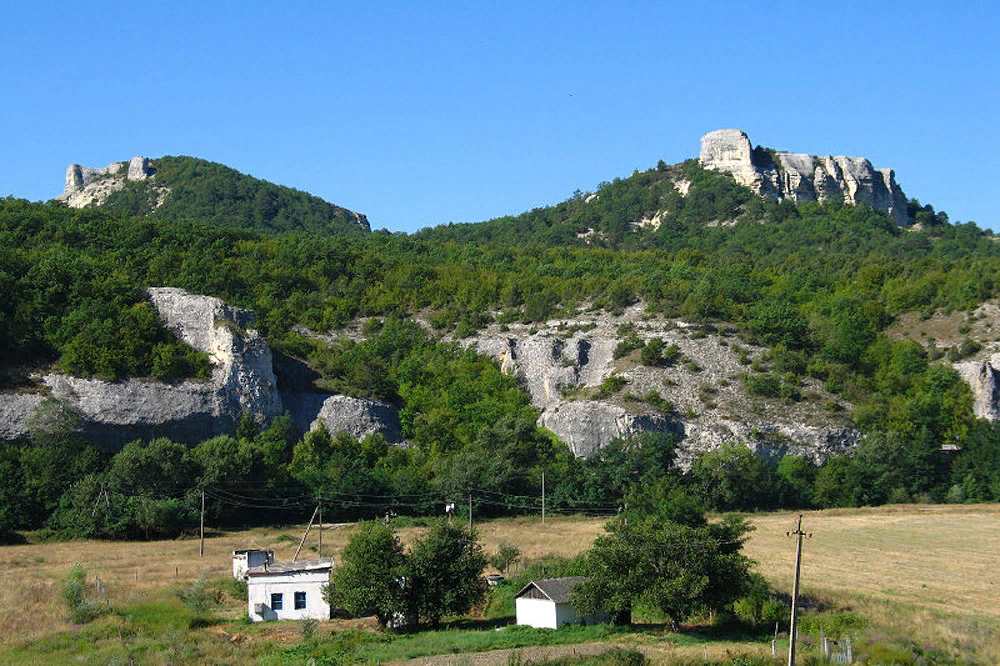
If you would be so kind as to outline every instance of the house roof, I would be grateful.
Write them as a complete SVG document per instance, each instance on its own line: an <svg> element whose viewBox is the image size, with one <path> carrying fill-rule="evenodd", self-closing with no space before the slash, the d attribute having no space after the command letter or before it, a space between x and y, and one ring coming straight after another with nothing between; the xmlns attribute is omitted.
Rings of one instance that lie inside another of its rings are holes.
<svg viewBox="0 0 1000 666"><path fill-rule="evenodd" d="M331 569L333 565L333 558L322 558L313 560L306 560L283 563L276 563L268 565L254 567L247 569L247 575L251 577L255 576L288 573L296 573L314 571L320 571L326 569Z"/></svg>
<svg viewBox="0 0 1000 666"><path fill-rule="evenodd" d="M536 589L544 595L548 599L556 603L568 603L573 589L578 584L584 580L586 580L586 576L572 576L570 577L555 578L536 580L529 583L516 594L515 598L521 597L526 591L532 588Z"/></svg>

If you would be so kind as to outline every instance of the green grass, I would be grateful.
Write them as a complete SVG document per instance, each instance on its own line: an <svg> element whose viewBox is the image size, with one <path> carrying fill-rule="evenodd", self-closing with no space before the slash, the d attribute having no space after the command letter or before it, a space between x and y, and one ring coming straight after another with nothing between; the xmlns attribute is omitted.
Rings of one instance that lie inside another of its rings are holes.
<svg viewBox="0 0 1000 666"><path fill-rule="evenodd" d="M373 634L358 632L339 632L328 639L293 646L276 650L261 661L262 666L281 666L301 663L311 658L316 660L317 665L328 663L377 663L435 655L472 653L492 650L544 646L565 645L603 640L616 635L627 633L628 629L621 629L603 625L565 627L558 630L541 629L512 625L502 629L472 630L464 628L465 622L456 622L447 629L403 634Z"/></svg>

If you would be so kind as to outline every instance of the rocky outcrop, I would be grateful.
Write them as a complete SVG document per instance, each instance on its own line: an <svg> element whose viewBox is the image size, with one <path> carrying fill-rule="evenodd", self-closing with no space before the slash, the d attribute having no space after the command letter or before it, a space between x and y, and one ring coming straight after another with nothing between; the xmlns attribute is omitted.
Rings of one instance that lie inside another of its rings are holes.
<svg viewBox="0 0 1000 666"><path fill-rule="evenodd" d="M822 156L772 151L753 147L746 133L737 129L726 129L712 132L702 137L699 161L704 168L730 173L737 182L772 200L823 201L839 198L850 204L866 204L889 215L900 225L910 224L907 209L907 199L895 180L894 172L887 168L877 169L865 158Z"/></svg>
<svg viewBox="0 0 1000 666"><path fill-rule="evenodd" d="M959 363L954 366L960 375L970 386L973 396L973 408L975 416L995 423L1000 416L1000 380L1000 369L1000 354L995 354L986 360Z"/></svg>
<svg viewBox="0 0 1000 666"><path fill-rule="evenodd" d="M359 440L369 435L380 434L389 442L397 442L401 440L398 409L390 403L384 401L356 398L340 395L334 395L325 399L316 418L310 426L310 429L316 429L322 424L332 434L344 432Z"/></svg>
<svg viewBox="0 0 1000 666"><path fill-rule="evenodd" d="M682 436L684 432L683 425L679 422L669 420L663 415L653 414L635 415L619 406L596 400L571 402L545 410L539 419L539 425L558 435L578 458L589 456L616 438L625 438L645 432L673 433Z"/></svg>
<svg viewBox="0 0 1000 666"><path fill-rule="evenodd" d="M181 441L195 442L215 435L233 432L243 413L249 413L261 424L283 412L271 363L271 350L257 331L247 328L253 321L252 313L228 306L216 298L194 295L174 288L150 288L149 294L166 326L192 347L209 355L213 368L210 381L185 381L172 384L136 379L113 382L51 374L42 379L51 396L72 406L79 413L83 436L116 448L131 439L149 439L162 436Z"/></svg>
<svg viewBox="0 0 1000 666"><path fill-rule="evenodd" d="M71 207L80 208L92 205L99 205L105 202L111 194L124 188L127 182L147 180L155 174L155 170L150 165L148 158L139 156L127 162L116 162L102 168L85 167L78 164L70 164L67 169L63 194L57 198ZM158 200L162 201L164 192L160 192Z"/></svg>
<svg viewBox="0 0 1000 666"><path fill-rule="evenodd" d="M149 295L166 326L194 348L208 354L213 367L211 380L167 383L137 379L113 382L51 374L41 378L48 395L67 407L77 416L82 436L114 449L131 440L163 437L194 443L219 434L232 433L244 413L250 414L260 425L288 411L302 432L323 423L332 434L344 431L359 439L376 432L391 442L400 442L398 414L390 403L320 393L280 395L269 347L257 331L252 329L254 318L251 312L230 306L216 298L194 295L177 288L150 288ZM0 394L0 439L15 440L29 435L33 416L46 399L40 394Z"/></svg>
<svg viewBox="0 0 1000 666"><path fill-rule="evenodd" d="M544 327L510 324L501 331L492 326L467 342L498 361L502 370L516 377L541 412L538 425L552 431L578 456L588 456L615 439L650 431L675 435L678 441L678 464L686 469L698 453L718 447L725 441L741 441L763 457L774 458L789 454L801 455L817 462L853 449L861 436L842 419L833 419L813 400L788 405L775 401L750 400L738 378L749 369L740 361L766 351L740 343L720 330L707 335L705 330L682 322L645 316L641 306L634 306L617 318L602 315L550 322ZM636 352L615 360L615 350L626 331L647 342L655 337L676 348L676 361L657 367L639 364ZM601 391L602 384L613 375L625 386L617 391ZM802 389L822 395L822 385L808 378Z"/></svg>

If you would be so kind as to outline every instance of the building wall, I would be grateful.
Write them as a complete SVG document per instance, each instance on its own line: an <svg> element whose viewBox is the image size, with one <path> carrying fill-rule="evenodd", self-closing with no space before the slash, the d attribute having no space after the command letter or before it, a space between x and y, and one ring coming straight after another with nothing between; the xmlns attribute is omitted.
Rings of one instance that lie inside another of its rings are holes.
<svg viewBox="0 0 1000 666"><path fill-rule="evenodd" d="M537 628L559 628L556 604L548 599L535 599L518 597L515 601L516 613L516 620L518 625L525 625Z"/></svg>
<svg viewBox="0 0 1000 666"><path fill-rule="evenodd" d="M248 613L252 621L289 619L298 620L309 618L325 620L330 618L330 606L322 598L322 587L329 582L329 570L249 576L248 581ZM306 592L306 608L297 610L294 607L295 592ZM271 609L271 594L282 593L283 604L280 610ZM258 610L258 603L263 607Z"/></svg>
<svg viewBox="0 0 1000 666"><path fill-rule="evenodd" d="M239 580L243 580L248 568L273 564L273 551L268 551L256 550L247 552L237 553L233 558L233 577Z"/></svg>
<svg viewBox="0 0 1000 666"><path fill-rule="evenodd" d="M555 604L555 609L557 628L567 624L575 624L579 623L577 612L570 604Z"/></svg>

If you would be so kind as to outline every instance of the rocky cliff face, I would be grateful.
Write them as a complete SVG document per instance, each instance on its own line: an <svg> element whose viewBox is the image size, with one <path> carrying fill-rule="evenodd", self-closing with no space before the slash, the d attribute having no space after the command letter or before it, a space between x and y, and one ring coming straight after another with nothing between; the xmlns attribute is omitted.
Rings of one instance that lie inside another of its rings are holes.
<svg viewBox="0 0 1000 666"><path fill-rule="evenodd" d="M67 169L63 194L57 198L69 206L76 208L103 204L111 194L124 188L127 182L148 180L156 173L150 165L148 158L137 156L126 162L116 162L102 168L85 167L78 164L70 164ZM162 202L169 190L161 187L158 191L157 205Z"/></svg>
<svg viewBox="0 0 1000 666"><path fill-rule="evenodd" d="M832 400L815 380L807 379L801 389L806 399L791 405L747 397L739 376L751 370L740 361L762 357L765 350L744 344L725 330L707 330L669 319L646 317L639 305L617 318L602 315L550 322L542 329L514 324L502 332L495 325L466 342L496 359L504 370L514 375L531 395L533 404L542 411L538 424L554 432L578 456L587 456L617 438L649 431L676 435L679 441L678 463L686 469L698 453L718 447L725 441L741 441L760 455L771 459L794 453L818 462L854 449L861 437L844 417L833 417L818 404ZM664 367L640 365L637 351L616 360L613 354L626 329L647 342L655 337L677 347L679 358ZM617 391L601 391L606 379L614 375L625 386Z"/></svg>
<svg viewBox="0 0 1000 666"><path fill-rule="evenodd" d="M876 169L866 158L820 156L754 149L746 133L736 129L725 129L712 132L702 137L699 161L703 167L732 174L737 182L772 200L821 201L837 198L851 204L866 204L889 215L900 225L910 224L907 212L907 199L895 181L894 171L886 168Z"/></svg>
<svg viewBox="0 0 1000 666"><path fill-rule="evenodd" d="M195 442L220 434L232 433L243 413L250 413L260 424L289 410L303 430L322 419L333 434L343 429L357 436L379 431L398 438L398 421L394 421L385 404L324 394L281 396L273 370L270 347L252 326L253 313L229 306L216 298L193 295L175 288L151 288L148 293L166 325L191 346L208 354L214 368L209 382L187 381L171 384L141 380L110 382L51 374L41 379L51 395L79 415L83 436L114 449L131 440L166 436L178 441ZM0 438L13 439L28 436L32 415L43 401L42 395L0 394Z"/></svg>
<svg viewBox="0 0 1000 666"><path fill-rule="evenodd" d="M973 408L975 416L995 422L1000 418L1000 373L1000 354L993 354L988 359L959 363L954 366L962 378L969 383L973 396Z"/></svg>

